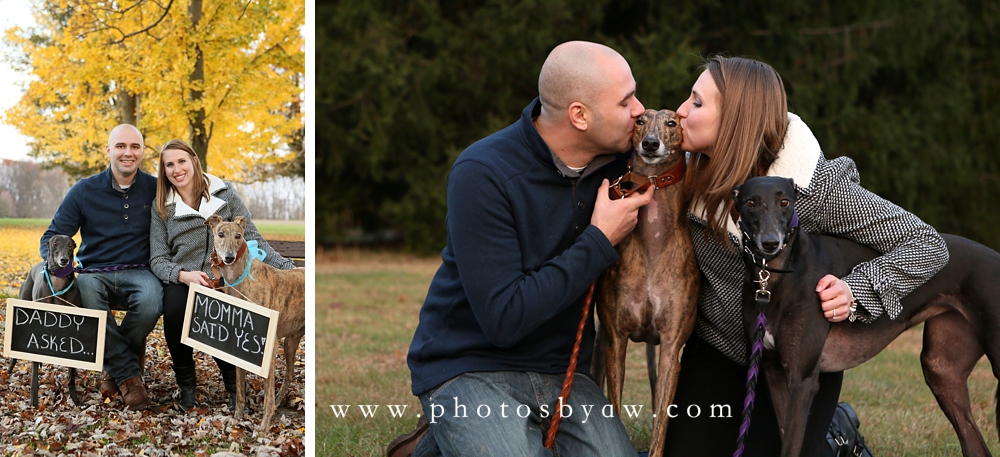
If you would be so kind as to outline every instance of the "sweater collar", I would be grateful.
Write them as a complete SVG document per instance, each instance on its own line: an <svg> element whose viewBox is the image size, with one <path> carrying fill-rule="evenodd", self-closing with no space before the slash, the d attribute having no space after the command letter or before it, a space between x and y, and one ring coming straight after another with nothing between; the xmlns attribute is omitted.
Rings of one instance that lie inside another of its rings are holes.
<svg viewBox="0 0 1000 457"><path fill-rule="evenodd" d="M607 154L598 156L580 172L570 169L550 148L538 132L533 121L540 115L541 107L540 99L536 97L523 111L519 122L522 135L529 148L536 156L540 160L547 164L551 164L561 176L569 178L577 178L588 175L598 169L615 160L615 154Z"/></svg>
<svg viewBox="0 0 1000 457"><path fill-rule="evenodd" d="M812 190L811 186L814 173L823 154L819 143L807 125L796 114L788 112L788 119L789 123L782 147L778 153L777 157L768 170L767 176L779 176L793 179L797 190L807 195L811 194ZM690 213L703 223L707 220L707 211L702 202L696 202L691 208ZM742 239L741 231L731 217L725 217L727 232L738 240ZM725 204L716 210L720 213L725 210Z"/></svg>
<svg viewBox="0 0 1000 457"><path fill-rule="evenodd" d="M167 205L175 204L175 217L179 217L197 215L206 219L226 204L226 201L215 195L226 187L225 183L220 179L211 174L205 173L205 175L209 180L209 189L210 199L203 198L198 210L195 210L185 203L183 201L173 188L167 198Z"/></svg>

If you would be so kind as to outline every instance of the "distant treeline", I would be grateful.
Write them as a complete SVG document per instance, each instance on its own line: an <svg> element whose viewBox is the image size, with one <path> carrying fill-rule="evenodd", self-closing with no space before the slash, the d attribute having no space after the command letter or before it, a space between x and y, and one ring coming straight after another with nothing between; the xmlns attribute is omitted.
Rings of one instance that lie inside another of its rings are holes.
<svg viewBox="0 0 1000 457"><path fill-rule="evenodd" d="M55 213L64 195L75 181L59 168L46 168L41 164L29 161L17 161L5 159L0 161L0 217L23 218L51 218ZM255 219L300 220L305 219L305 183L302 177L274 177L266 181L242 184L233 183Z"/></svg>
<svg viewBox="0 0 1000 457"><path fill-rule="evenodd" d="M605 43L622 53L630 63L638 85L638 98L649 108L676 108L687 96L705 57L718 53L758 58L774 66L783 77L792 110L802 116L817 136L827 157L849 156L858 163L864 187L912 211L942 231L965 235L999 249L995 228L1000 224L1000 161L995 154L1000 127L1000 2L976 0L799 1L685 2L610 0L589 1L346 1L316 3L316 115L317 242L329 244L394 239L417 251L437 251L445 244L445 185L450 165L465 146L514 121L537 92L537 71L555 44L576 38Z"/></svg>

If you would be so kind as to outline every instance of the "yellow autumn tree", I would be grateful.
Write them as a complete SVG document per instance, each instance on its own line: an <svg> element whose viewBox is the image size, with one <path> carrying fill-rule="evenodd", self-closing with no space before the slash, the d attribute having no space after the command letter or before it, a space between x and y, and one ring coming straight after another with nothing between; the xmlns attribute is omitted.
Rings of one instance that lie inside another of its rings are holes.
<svg viewBox="0 0 1000 457"><path fill-rule="evenodd" d="M96 0L35 0L36 27L28 30L13 28L6 31L5 40L20 50L19 62L33 77L19 103L6 111L4 121L31 139L32 155L59 165L75 176L91 174L107 167L104 149L110 129L122 122L134 124L143 132L147 144L146 171L155 171L158 147L174 137L191 142L209 171L226 179L245 180L283 169L301 173L303 125L301 110L304 66L304 0L127 0L120 2Z"/></svg>

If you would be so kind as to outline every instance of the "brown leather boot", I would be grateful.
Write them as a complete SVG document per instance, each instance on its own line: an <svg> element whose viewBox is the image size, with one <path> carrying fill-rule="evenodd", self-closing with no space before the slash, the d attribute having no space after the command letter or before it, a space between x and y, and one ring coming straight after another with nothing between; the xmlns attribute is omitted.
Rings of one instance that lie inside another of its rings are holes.
<svg viewBox="0 0 1000 457"><path fill-rule="evenodd" d="M133 410L143 410L148 407L149 401L147 393L140 376L135 376L124 381L118 386L126 405Z"/></svg>
<svg viewBox="0 0 1000 457"><path fill-rule="evenodd" d="M102 398L115 398L120 392L117 384L113 378L105 371L102 380L100 384L100 391L102 395Z"/></svg>
<svg viewBox="0 0 1000 457"><path fill-rule="evenodd" d="M399 436L388 445L386 453L387 457L410 457L419 442L426 434L429 428L429 424L425 416L421 416L418 420L415 430Z"/></svg>

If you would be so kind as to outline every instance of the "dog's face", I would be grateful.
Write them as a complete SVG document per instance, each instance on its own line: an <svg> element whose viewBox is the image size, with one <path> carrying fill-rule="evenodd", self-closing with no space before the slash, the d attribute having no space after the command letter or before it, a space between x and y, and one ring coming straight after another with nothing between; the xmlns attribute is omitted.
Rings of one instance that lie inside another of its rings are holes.
<svg viewBox="0 0 1000 457"><path fill-rule="evenodd" d="M650 110L646 111L636 119L636 124L632 140L633 149L647 164L654 165L667 159L670 155L679 153L682 139L682 131L677 114L670 110Z"/></svg>
<svg viewBox="0 0 1000 457"><path fill-rule="evenodd" d="M787 242L795 212L795 187L792 179L779 177L766 176L752 178L734 189L733 194L736 207L740 215L742 228L750 239L749 247L757 255L770 259L777 254Z"/></svg>
<svg viewBox="0 0 1000 457"><path fill-rule="evenodd" d="M246 219L241 216L236 216L232 222L227 222L217 215L212 215L206 220L205 224L211 227L214 237L214 249L218 257L227 265L231 265L236 259L239 250L242 246L244 242L244 234L246 227Z"/></svg>
<svg viewBox="0 0 1000 457"><path fill-rule="evenodd" d="M54 235L47 240L48 253L48 261L50 269L57 268L63 268L70 264L73 260L74 254L76 247L76 243L71 237L63 235Z"/></svg>

